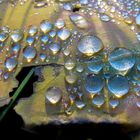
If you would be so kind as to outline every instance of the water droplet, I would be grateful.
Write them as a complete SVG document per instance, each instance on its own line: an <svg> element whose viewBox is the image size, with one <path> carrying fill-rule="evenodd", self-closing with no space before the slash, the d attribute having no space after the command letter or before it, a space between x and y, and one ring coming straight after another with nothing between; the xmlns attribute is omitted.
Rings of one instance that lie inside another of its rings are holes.
<svg viewBox="0 0 140 140"><path fill-rule="evenodd" d="M40 56L41 61L44 62L47 56L46 55L46 54L41 53Z"/></svg>
<svg viewBox="0 0 140 140"><path fill-rule="evenodd" d="M51 31L53 27L53 25L49 22L46 20L45 20L41 22L40 27L40 28L43 33L47 33Z"/></svg>
<svg viewBox="0 0 140 140"><path fill-rule="evenodd" d="M46 44L47 43L49 39L48 35L43 35L43 37L42 35L40 39L42 43Z"/></svg>
<svg viewBox="0 0 140 140"><path fill-rule="evenodd" d="M104 100L103 97L97 96L93 98L92 103L99 108L104 104Z"/></svg>
<svg viewBox="0 0 140 140"><path fill-rule="evenodd" d="M64 3L63 6L64 9L68 11L70 11L74 8L73 7L71 3Z"/></svg>
<svg viewBox="0 0 140 140"><path fill-rule="evenodd" d="M98 37L94 36L84 36L80 41L78 44L78 50L83 54L87 56L91 56L100 51L103 49L103 45L102 42Z"/></svg>
<svg viewBox="0 0 140 140"><path fill-rule="evenodd" d="M7 58L5 62L5 66L8 70L9 71L13 71L16 67L18 63L16 58L14 57L9 57L11 58Z"/></svg>
<svg viewBox="0 0 140 140"><path fill-rule="evenodd" d="M33 47L26 47L25 49L24 47L23 54L25 58L26 58L27 62L31 62L36 56L37 52L35 48Z"/></svg>
<svg viewBox="0 0 140 140"><path fill-rule="evenodd" d="M35 38L31 36L30 36L28 37L27 37L26 41L28 45L33 45L34 41L35 43Z"/></svg>
<svg viewBox="0 0 140 140"><path fill-rule="evenodd" d="M77 81L77 77L76 74L72 73L68 74L70 75L66 75L65 80L66 78L67 83L72 84L73 84Z"/></svg>
<svg viewBox="0 0 140 140"><path fill-rule="evenodd" d="M75 66L75 62L73 60L69 59L65 62L65 65L64 65L67 70L72 70Z"/></svg>
<svg viewBox="0 0 140 140"><path fill-rule="evenodd" d="M19 30L14 30L11 34L11 38L13 42L17 43L17 42L21 41L21 40L23 37L23 32Z"/></svg>
<svg viewBox="0 0 140 140"><path fill-rule="evenodd" d="M71 34L69 30L67 29L62 29L58 31L57 34L60 39L64 41L65 40L67 40L70 36Z"/></svg>
<svg viewBox="0 0 140 140"><path fill-rule="evenodd" d="M105 14L101 14L100 17L101 20L105 22L106 22L110 21L110 17L109 16Z"/></svg>
<svg viewBox="0 0 140 140"><path fill-rule="evenodd" d="M8 34L6 33L0 33L0 42L3 42L8 38Z"/></svg>
<svg viewBox="0 0 140 140"><path fill-rule="evenodd" d="M49 32L49 36L52 38L54 38L56 35L56 31L53 30Z"/></svg>
<svg viewBox="0 0 140 140"><path fill-rule="evenodd" d="M100 72L103 67L103 65L102 58L97 56L98 57L93 58L89 61L88 61L87 65L88 63L88 69L96 74Z"/></svg>
<svg viewBox="0 0 140 140"><path fill-rule="evenodd" d="M137 70L140 71L140 64L137 65Z"/></svg>
<svg viewBox="0 0 140 140"><path fill-rule="evenodd" d="M104 86L104 79L99 76L95 75L89 75L86 77L85 86L86 90L90 93L95 94L99 93L103 88Z"/></svg>
<svg viewBox="0 0 140 140"><path fill-rule="evenodd" d="M113 109L117 107L119 105L119 101L115 99L111 99L109 103L110 105Z"/></svg>
<svg viewBox="0 0 140 140"><path fill-rule="evenodd" d="M50 87L46 92L46 99L52 104L56 104L61 100L62 94L62 90L61 92L60 88L56 87Z"/></svg>
<svg viewBox="0 0 140 140"><path fill-rule="evenodd" d="M139 25L140 25L140 14L138 14L138 15L135 20L136 20L136 24Z"/></svg>
<svg viewBox="0 0 140 140"><path fill-rule="evenodd" d="M88 4L89 1L87 0L80 0L80 4L84 4L84 5Z"/></svg>
<svg viewBox="0 0 140 140"><path fill-rule="evenodd" d="M12 53L17 54L20 50L21 47L20 44L16 44L18 43L14 44L13 44L11 48L11 52L14 52Z"/></svg>
<svg viewBox="0 0 140 140"><path fill-rule="evenodd" d="M137 101L136 104L139 109L140 107L140 101Z"/></svg>
<svg viewBox="0 0 140 140"><path fill-rule="evenodd" d="M134 66L135 62L135 59L133 54L130 50L123 48L117 48L111 52L109 56L109 62L113 68L119 71L125 71L130 69Z"/></svg>
<svg viewBox="0 0 140 140"><path fill-rule="evenodd" d="M129 92L129 84L127 78L120 75L116 75L116 76L110 78L108 82L108 87L109 91L115 95L116 97L120 98L125 95Z"/></svg>
<svg viewBox="0 0 140 140"><path fill-rule="evenodd" d="M86 106L84 102L80 100L78 101L76 101L75 104L78 109L82 109Z"/></svg>
<svg viewBox="0 0 140 140"><path fill-rule="evenodd" d="M59 19L55 22L55 26L59 29L63 28L65 25L65 23L63 19Z"/></svg>
<svg viewBox="0 0 140 140"><path fill-rule="evenodd" d="M54 56L55 55L60 51L60 45L56 43L52 44L49 46L49 48Z"/></svg>
<svg viewBox="0 0 140 140"><path fill-rule="evenodd" d="M82 16L78 14L73 14L69 16L71 17L70 18L73 23L79 28L84 29L88 28L89 25L87 20Z"/></svg>
<svg viewBox="0 0 140 140"><path fill-rule="evenodd" d="M37 34L38 30L39 29L35 26L30 26L28 30L28 34L31 36L33 36Z"/></svg>
<svg viewBox="0 0 140 140"><path fill-rule="evenodd" d="M76 67L76 71L80 73L84 71L84 67L81 65L77 65Z"/></svg>

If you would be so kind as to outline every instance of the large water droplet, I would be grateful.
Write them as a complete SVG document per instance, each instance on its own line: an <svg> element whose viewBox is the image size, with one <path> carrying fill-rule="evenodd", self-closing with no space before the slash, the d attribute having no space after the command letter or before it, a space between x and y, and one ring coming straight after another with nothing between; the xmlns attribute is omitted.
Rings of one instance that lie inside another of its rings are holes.
<svg viewBox="0 0 140 140"><path fill-rule="evenodd" d="M46 95L46 99L52 104L57 104L61 99L62 95L62 91L57 87L51 87L47 90Z"/></svg>
<svg viewBox="0 0 140 140"><path fill-rule="evenodd" d="M18 63L16 58L14 57L9 57L11 58L7 58L5 62L5 66L8 70L9 71L13 71L16 67Z"/></svg>
<svg viewBox="0 0 140 140"><path fill-rule="evenodd" d="M117 48L111 52L109 56L109 62L113 68L119 71L125 71L130 69L134 66L135 62L135 59L133 54L130 50L123 48Z"/></svg>
<svg viewBox="0 0 140 140"><path fill-rule="evenodd" d="M127 78L120 75L116 75L116 76L110 78L108 82L108 87L109 91L115 95L116 97L120 98L125 95L129 92L129 84Z"/></svg>
<svg viewBox="0 0 140 140"><path fill-rule="evenodd" d="M83 54L87 56L91 56L96 53L103 49L103 45L102 42L98 37L94 36L84 36L80 41L78 44L78 50Z"/></svg>
<svg viewBox="0 0 140 140"><path fill-rule="evenodd" d="M90 93L96 94L97 93L98 93L103 89L104 85L104 79L99 76L95 75L89 75L86 77L85 86L86 90Z"/></svg>
<svg viewBox="0 0 140 140"><path fill-rule="evenodd" d="M23 52L24 57L26 58L27 62L31 62L36 56L37 52L35 48L33 47L26 47Z"/></svg>

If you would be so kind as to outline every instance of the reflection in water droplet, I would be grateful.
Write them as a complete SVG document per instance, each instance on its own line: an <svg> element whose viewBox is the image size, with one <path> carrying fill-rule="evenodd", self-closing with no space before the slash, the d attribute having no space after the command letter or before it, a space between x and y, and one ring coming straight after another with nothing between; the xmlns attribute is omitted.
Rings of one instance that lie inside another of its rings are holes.
<svg viewBox="0 0 140 140"><path fill-rule="evenodd" d="M109 58L109 62L113 68L119 71L125 71L131 69L134 65L135 63L135 59L133 54L130 50L123 48L118 48L116 49L110 53Z"/></svg>
<svg viewBox="0 0 140 140"><path fill-rule="evenodd" d="M51 23L46 20L44 21L42 21L40 25L40 28L43 33L47 33L52 30L53 26Z"/></svg>
<svg viewBox="0 0 140 140"><path fill-rule="evenodd" d="M16 67L18 63L16 58L14 57L9 57L11 58L7 58L5 63L5 67L9 70L7 71L13 71Z"/></svg>
<svg viewBox="0 0 140 140"><path fill-rule="evenodd" d="M86 77L85 86L86 90L90 93L96 94L97 93L98 93L103 89L104 85L104 79L99 76L95 75L89 75Z"/></svg>
<svg viewBox="0 0 140 140"><path fill-rule="evenodd" d="M36 56L37 53L35 48L33 47L26 47L23 52L23 56L26 58L27 62L31 62Z"/></svg>
<svg viewBox="0 0 140 140"><path fill-rule="evenodd" d="M88 63L88 69L96 74L100 72L103 67L103 65L102 58L100 57L96 57L94 58L93 58L89 61L88 61L87 65Z"/></svg>
<svg viewBox="0 0 140 140"><path fill-rule="evenodd" d="M75 104L78 109L83 109L85 107L85 103L83 101L79 100L80 101L76 101Z"/></svg>
<svg viewBox="0 0 140 140"><path fill-rule="evenodd" d="M67 70L72 70L75 66L75 62L73 60L69 59L65 62L65 65L64 65Z"/></svg>
<svg viewBox="0 0 140 140"><path fill-rule="evenodd" d="M78 50L83 54L87 56L91 56L96 53L103 49L103 45L102 42L98 37L94 36L84 36L84 38L82 38L78 44Z"/></svg>
<svg viewBox="0 0 140 140"><path fill-rule="evenodd" d="M109 103L110 103L110 105L113 109L117 107L119 105L119 101L114 99L111 99Z"/></svg>
<svg viewBox="0 0 140 140"><path fill-rule="evenodd" d="M22 37L23 39L23 35L22 31L18 30L14 30L11 34L11 37L12 41L16 43L17 42L21 41Z"/></svg>
<svg viewBox="0 0 140 140"><path fill-rule="evenodd" d="M67 29L62 29L58 31L57 34L60 39L64 41L65 40L67 40L70 36L71 34L69 30Z"/></svg>
<svg viewBox="0 0 140 140"><path fill-rule="evenodd" d="M40 39L42 43L46 44L47 43L49 39L48 35L43 35L43 37L42 35Z"/></svg>
<svg viewBox="0 0 140 140"><path fill-rule="evenodd" d="M99 96L97 96L93 98L92 103L99 108L104 104L104 98Z"/></svg>
<svg viewBox="0 0 140 140"><path fill-rule="evenodd" d="M109 79L108 83L108 87L109 91L115 95L116 97L120 98L125 95L129 92L129 84L127 78L124 77L119 75L117 75Z"/></svg>
<svg viewBox="0 0 140 140"><path fill-rule="evenodd" d="M52 104L57 104L61 99L62 95L62 91L57 87L50 87L46 92L46 99Z"/></svg>
<svg viewBox="0 0 140 140"><path fill-rule="evenodd" d="M54 56L55 55L60 51L60 45L55 43L56 44L51 44L49 47L49 48Z"/></svg>

